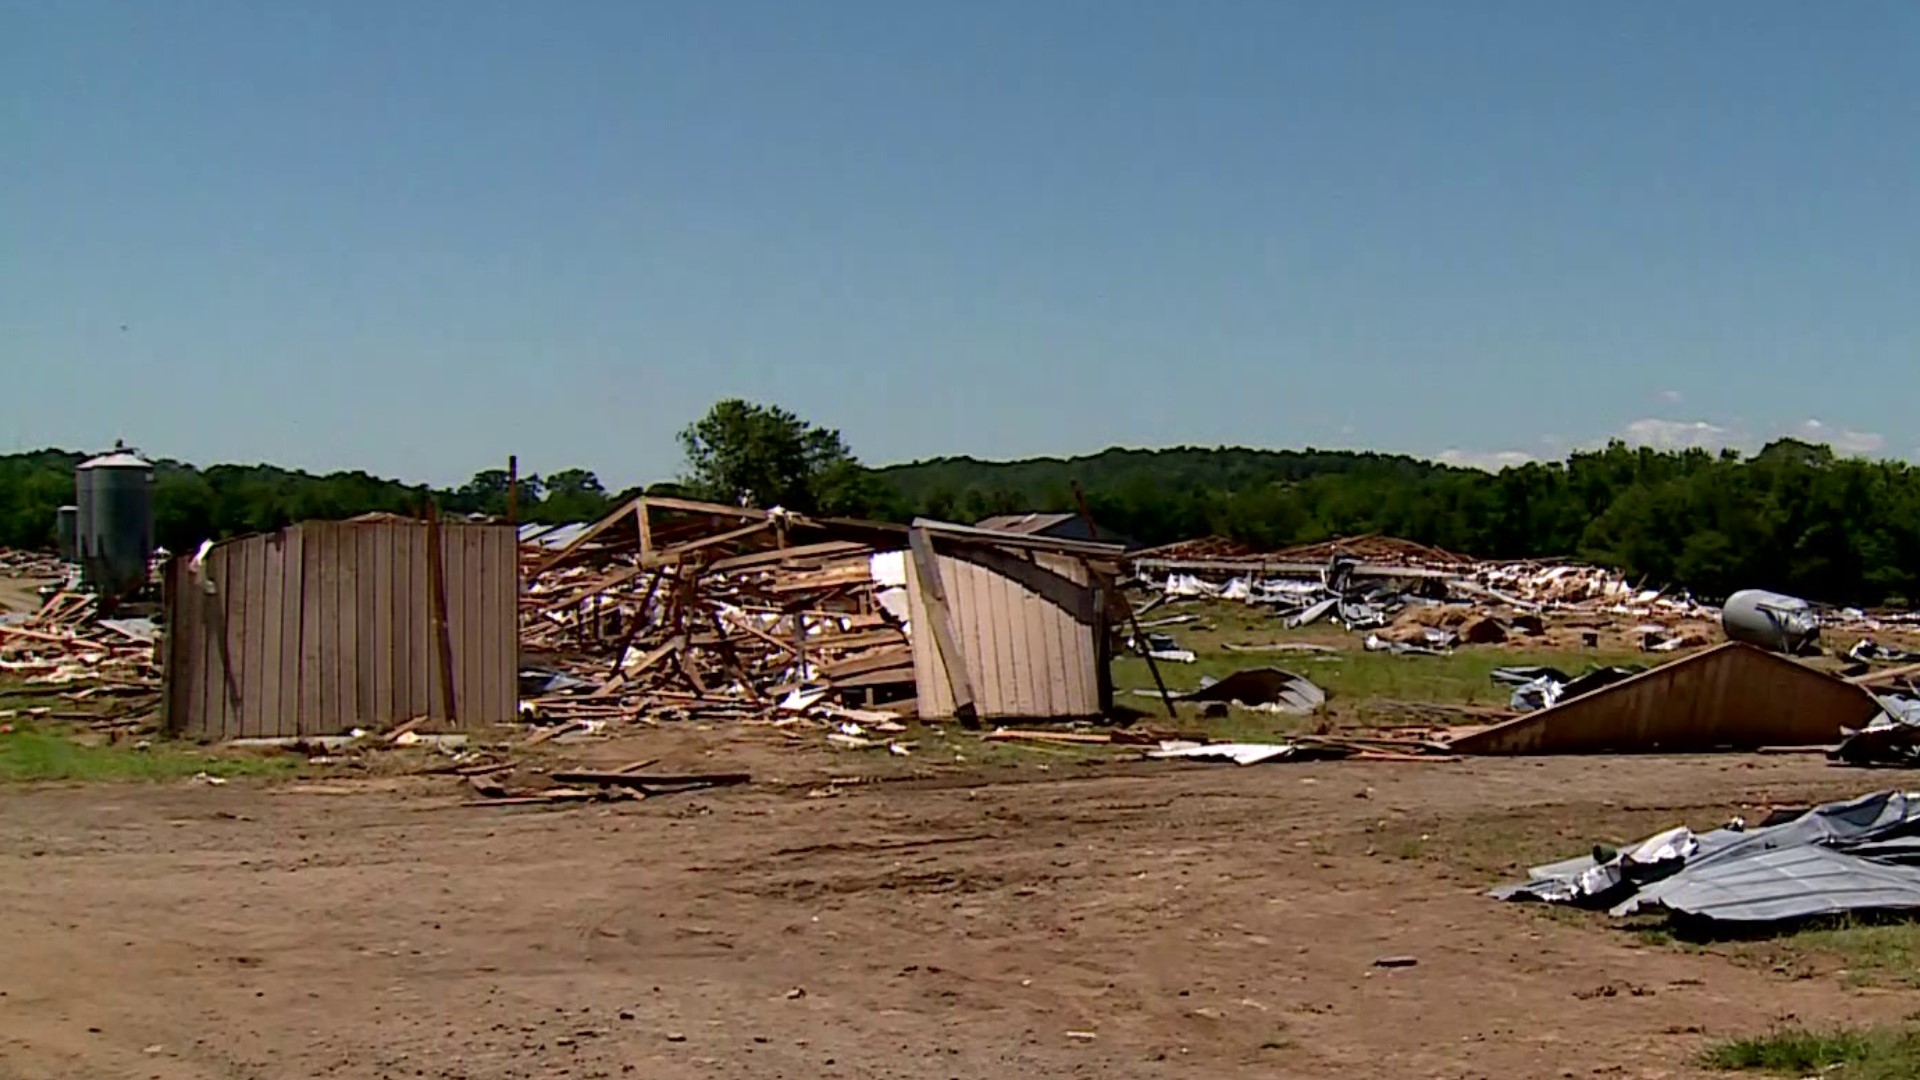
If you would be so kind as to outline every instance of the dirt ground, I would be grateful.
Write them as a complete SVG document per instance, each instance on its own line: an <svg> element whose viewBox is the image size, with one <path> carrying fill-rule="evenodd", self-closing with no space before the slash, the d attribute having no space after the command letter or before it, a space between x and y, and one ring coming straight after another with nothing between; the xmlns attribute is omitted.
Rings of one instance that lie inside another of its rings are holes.
<svg viewBox="0 0 1920 1080"><path fill-rule="evenodd" d="M1490 1077L1690 1077L1689 1057L1710 1038L1759 1032L1783 1021L1895 1020L1920 1007L1920 992L1850 990L1836 974L1796 978L1483 898L1487 873L1452 863L1445 840L1472 850L1484 820L1551 819L1571 831L1606 814L1710 821L1730 808L1857 793L1874 781L1803 757L1709 757L1221 766L1080 766L846 786L768 785L564 810L460 807L452 780L27 788L0 793L0 1077L41 1078L469 1078ZM1375 967L1387 956L1414 957L1413 967ZM1432 842L1407 850L1410 829Z"/></svg>
<svg viewBox="0 0 1920 1080"><path fill-rule="evenodd" d="M0 613L31 612L38 609L43 601L37 590L47 582L41 579L22 578L0 575Z"/></svg>

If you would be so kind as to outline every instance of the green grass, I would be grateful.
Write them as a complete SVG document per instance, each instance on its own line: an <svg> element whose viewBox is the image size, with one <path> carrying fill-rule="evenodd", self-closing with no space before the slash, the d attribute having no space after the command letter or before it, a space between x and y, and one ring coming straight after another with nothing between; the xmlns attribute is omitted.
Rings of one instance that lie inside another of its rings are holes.
<svg viewBox="0 0 1920 1080"><path fill-rule="evenodd" d="M156 739L144 749L132 742L108 743L54 727L40 727L15 720L12 731L0 735L0 782L53 781L158 781L184 779L202 773L217 777L286 775L299 767L299 759L289 755L259 756L214 755L183 745Z"/></svg>
<svg viewBox="0 0 1920 1080"><path fill-rule="evenodd" d="M1198 655L1194 664L1161 663L1160 672L1173 692L1196 689L1202 677L1218 678L1243 668L1273 666L1307 677L1329 692L1328 718L1341 723L1372 724L1420 722L1384 702L1425 703L1505 707L1512 689L1492 683L1490 672L1504 666L1546 664L1577 674L1590 665L1651 665L1655 659L1639 652L1512 646L1465 646L1446 656L1403 656L1363 650L1364 635L1324 624L1292 631L1262 609L1237 603L1198 602L1163 606L1146 616L1148 621L1169 614L1196 614L1200 621L1158 629ZM1136 656L1119 656L1112 666L1118 701L1143 710L1156 709L1155 699L1129 693L1155 686L1146 660ZM1338 652L1227 652L1225 644L1263 644L1278 641L1332 646ZM1250 731L1282 732L1312 726L1312 721L1251 714Z"/></svg>
<svg viewBox="0 0 1920 1080"><path fill-rule="evenodd" d="M1814 1032L1801 1029L1786 1029L1758 1037L1737 1039L1715 1044L1701 1054L1701 1065L1722 1071L1758 1071L1790 1076L1824 1075L1841 1080L1890 1080L1920 1076L1920 1032L1879 1030Z"/></svg>
<svg viewBox="0 0 1920 1080"><path fill-rule="evenodd" d="M1737 960L1757 966L1810 970L1843 969L1846 984L1856 987L1891 985L1920 989L1920 923L1890 919L1848 918L1808 924L1762 940L1731 942L1724 947Z"/></svg>

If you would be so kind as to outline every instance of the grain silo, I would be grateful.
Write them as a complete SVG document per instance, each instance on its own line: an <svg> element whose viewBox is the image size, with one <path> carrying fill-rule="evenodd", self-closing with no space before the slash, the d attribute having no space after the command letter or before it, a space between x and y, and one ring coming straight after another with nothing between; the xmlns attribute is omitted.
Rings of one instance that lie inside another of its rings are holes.
<svg viewBox="0 0 1920 1080"><path fill-rule="evenodd" d="M77 541L83 581L103 596L120 597L138 590L147 581L148 561L154 546L153 465L126 447L117 444L115 451L84 461L76 469Z"/></svg>
<svg viewBox="0 0 1920 1080"><path fill-rule="evenodd" d="M67 505L56 508L56 536L59 557L63 563L73 564L78 561L77 551L78 547L78 508L74 505Z"/></svg>

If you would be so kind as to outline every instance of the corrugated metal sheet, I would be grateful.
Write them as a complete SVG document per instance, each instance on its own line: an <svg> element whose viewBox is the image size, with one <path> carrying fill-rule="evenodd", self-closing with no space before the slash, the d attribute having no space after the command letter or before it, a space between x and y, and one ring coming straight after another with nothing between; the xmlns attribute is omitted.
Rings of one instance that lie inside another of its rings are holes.
<svg viewBox="0 0 1920 1080"><path fill-rule="evenodd" d="M1089 569L1081 557L1043 552L1016 552L978 546L947 544L935 555L956 645L961 653L976 715L983 719L1091 717L1101 715L1110 701L1102 602ZM952 685L934 636L917 566L911 557L906 563L914 643L915 685L922 717L950 717L957 711Z"/></svg>
<svg viewBox="0 0 1920 1080"><path fill-rule="evenodd" d="M1880 791L1847 801L1826 804L1780 824L1749 829L1722 828L1694 837L1683 827L1666 831L1602 864L1587 856L1532 869L1533 881L1492 890L1492 895L1505 899L1590 904L1601 897L1627 896L1610 909L1617 917L1658 908L1692 917L1729 922L1770 922L1849 912L1920 909L1920 867L1914 866L1920 803L1900 792ZM1637 852L1652 848L1651 857L1638 859L1638 871L1628 865Z"/></svg>
<svg viewBox="0 0 1920 1080"><path fill-rule="evenodd" d="M186 557L173 558L166 571L165 722L176 734L204 739L335 734L357 727L376 729L424 715L444 719L450 715L441 680L425 523L387 522L311 522L215 545L197 575ZM516 715L518 570L514 528L503 525L446 523L439 526L455 718L464 727L509 721Z"/></svg>
<svg viewBox="0 0 1920 1080"><path fill-rule="evenodd" d="M1823 745L1838 741L1841 726L1860 728L1880 710L1877 701L1863 689L1790 660L1744 644L1729 642L1694 656L1670 663L1594 692L1454 740L1453 747L1463 753L1518 754L1694 751L1774 745Z"/></svg>

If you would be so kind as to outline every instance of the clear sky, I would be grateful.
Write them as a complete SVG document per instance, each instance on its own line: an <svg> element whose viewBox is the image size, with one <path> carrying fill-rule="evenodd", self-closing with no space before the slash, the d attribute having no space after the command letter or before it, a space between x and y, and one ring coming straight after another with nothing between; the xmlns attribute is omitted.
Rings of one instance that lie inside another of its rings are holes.
<svg viewBox="0 0 1920 1080"><path fill-rule="evenodd" d="M676 472L675 431L723 395L779 403L842 433L871 464L942 454L1006 457L1186 443L1379 448L1482 462L1501 454L1550 457L1609 438L1747 445L1782 432L1813 433L1854 451L1907 458L1920 441L1920 3L1565 3L1101 0L863 0L128 2L0 0L0 449L101 446L122 435L154 454L455 481L516 451L531 471L586 465L614 486Z"/></svg>

